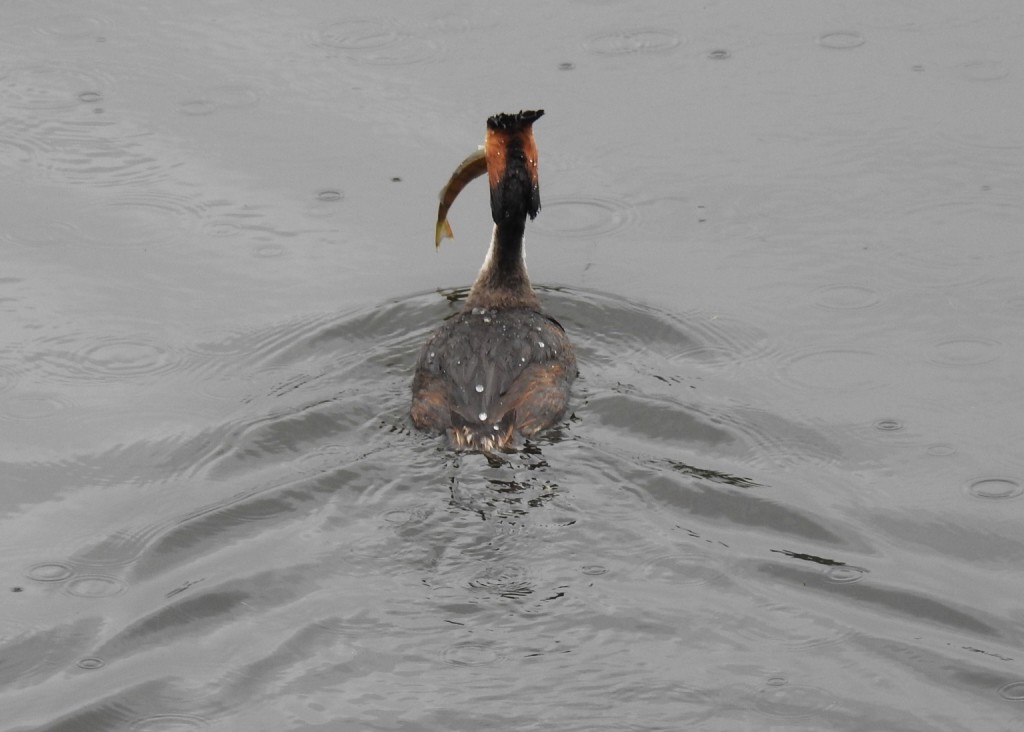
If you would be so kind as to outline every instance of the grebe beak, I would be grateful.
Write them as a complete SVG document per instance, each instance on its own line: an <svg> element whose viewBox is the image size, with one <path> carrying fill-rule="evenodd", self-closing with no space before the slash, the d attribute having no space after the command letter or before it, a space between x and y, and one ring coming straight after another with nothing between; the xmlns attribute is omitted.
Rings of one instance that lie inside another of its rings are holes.
<svg viewBox="0 0 1024 732"><path fill-rule="evenodd" d="M447 213L459 194L468 183L487 172L487 163L483 146L465 159L455 170L447 183L440 192L439 196L440 200L435 235L435 248L438 249L443 238L453 238L453 232L447 220Z"/></svg>

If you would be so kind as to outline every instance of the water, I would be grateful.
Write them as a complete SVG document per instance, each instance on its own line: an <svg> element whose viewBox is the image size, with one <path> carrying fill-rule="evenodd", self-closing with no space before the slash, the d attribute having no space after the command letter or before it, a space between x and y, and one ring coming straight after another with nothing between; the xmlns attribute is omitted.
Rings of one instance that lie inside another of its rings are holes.
<svg viewBox="0 0 1024 732"><path fill-rule="evenodd" d="M1024 17L1013 2L599 3L468 4L33 2L0 4L0 252L0 343L0 590L0 730L396 729L735 730L1017 730L1024 715L1022 400L1024 127ZM411 365L427 334L458 306L483 257L489 229L484 186L468 188L450 215L457 239L431 247L437 190L481 136L489 113L545 107L537 128L544 208L528 231L530 267L546 305L577 343L581 374L564 427L501 462L450 453L407 421Z"/></svg>

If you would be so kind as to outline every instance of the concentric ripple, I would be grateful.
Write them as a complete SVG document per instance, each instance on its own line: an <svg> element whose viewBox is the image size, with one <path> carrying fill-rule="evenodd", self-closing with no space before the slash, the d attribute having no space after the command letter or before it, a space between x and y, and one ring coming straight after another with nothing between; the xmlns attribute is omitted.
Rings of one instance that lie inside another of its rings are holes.
<svg viewBox="0 0 1024 732"><path fill-rule="evenodd" d="M805 685L791 685L784 683L767 684L759 691L755 702L758 709L771 716L784 718L809 716L819 714L831 708L837 703L837 699L831 694L823 689Z"/></svg>
<svg viewBox="0 0 1024 732"><path fill-rule="evenodd" d="M80 575L66 583L64 589L67 594L86 599L99 599L112 597L125 591L126 585L120 580L112 576L100 575Z"/></svg>
<svg viewBox="0 0 1024 732"><path fill-rule="evenodd" d="M703 584L719 580L723 577L722 572L710 565L710 559L698 554L676 553L658 555L644 561L640 566L640 574L646 579L657 582L670 584L674 586Z"/></svg>
<svg viewBox="0 0 1024 732"><path fill-rule="evenodd" d="M491 594L507 598L522 597L531 594L534 590L534 584L525 568L516 566L500 566L488 568L474 576L467 584L470 588L478 590L486 590Z"/></svg>
<svg viewBox="0 0 1024 732"><path fill-rule="evenodd" d="M867 40L859 33L851 31L836 31L823 34L818 39L818 44L825 48L837 50L844 50L856 48L862 46Z"/></svg>
<svg viewBox="0 0 1024 732"><path fill-rule="evenodd" d="M61 582L71 577L74 573L73 568L69 565L62 562L43 562L30 567L25 576L37 582Z"/></svg>
<svg viewBox="0 0 1024 732"><path fill-rule="evenodd" d="M664 29L646 28L638 28L597 34L586 39L583 44L584 49L590 53L601 56L615 56L631 54L661 53L670 51L678 46L682 40L680 36Z"/></svg>
<svg viewBox="0 0 1024 732"><path fill-rule="evenodd" d="M312 45L341 52L350 59L359 63L374 65L412 65L435 60L443 54L444 47L438 39L423 37L404 30L393 20L381 18L352 18L334 22L317 32L312 40Z"/></svg>
<svg viewBox="0 0 1024 732"><path fill-rule="evenodd" d="M36 420L50 418L69 408L72 404L64 398L45 393L21 392L0 401L0 418L4 418L16 420Z"/></svg>
<svg viewBox="0 0 1024 732"><path fill-rule="evenodd" d="M1024 681L1015 681L1001 687L998 692L1001 697L1010 701L1024 701Z"/></svg>
<svg viewBox="0 0 1024 732"><path fill-rule="evenodd" d="M1002 80L1011 74L1009 66L1003 60L983 59L975 59L960 64L957 68L960 75L966 80L980 82L989 82Z"/></svg>
<svg viewBox="0 0 1024 732"><path fill-rule="evenodd" d="M84 92L102 90L110 86L109 80L81 70L55 64L36 64L11 69L0 75L0 105L10 109L33 110L52 110L69 109L81 105L80 94Z"/></svg>
<svg viewBox="0 0 1024 732"><path fill-rule="evenodd" d="M942 340L933 344L926 350L926 359L932 363L943 366L956 367L976 366L994 361L1002 355L1004 345L999 341L987 338L973 337L965 337Z"/></svg>
<svg viewBox="0 0 1024 732"><path fill-rule="evenodd" d="M208 727L208 722L201 717L191 715L169 714L161 714L140 719L133 723L130 728L131 732L190 732Z"/></svg>
<svg viewBox="0 0 1024 732"><path fill-rule="evenodd" d="M91 15L76 13L64 13L47 18L37 27L40 32L65 40L73 40L94 39L102 36L107 27L107 21L103 18Z"/></svg>
<svg viewBox="0 0 1024 732"><path fill-rule="evenodd" d="M861 580L867 575L868 571L866 568L849 565L839 565L830 567L826 572L826 575L831 582L839 584L847 584L857 582Z"/></svg>
<svg viewBox="0 0 1024 732"><path fill-rule="evenodd" d="M110 336L83 343L81 336L73 335L49 340L39 346L36 357L41 368L51 377L63 382L90 381L118 381L128 378L149 377L173 371L180 365L181 354L167 346L150 340L146 337Z"/></svg>
<svg viewBox="0 0 1024 732"><path fill-rule="evenodd" d="M449 665L460 666L481 666L490 665L502 660L502 656L494 649L492 644L483 642L467 641L454 644L444 649L441 655L443 661Z"/></svg>
<svg viewBox="0 0 1024 732"><path fill-rule="evenodd" d="M1018 479L1007 477L984 477L969 482L966 489L969 494L977 498L988 500L1004 500L1016 498L1024 494L1024 487Z"/></svg>
<svg viewBox="0 0 1024 732"><path fill-rule="evenodd" d="M155 148L148 136L112 123L82 122L73 119L53 121L33 133L43 150L37 155L39 165L47 170L53 178L66 183L83 184L93 187L124 186L137 186L166 180L180 161L175 155ZM141 193L137 187L133 198L152 196L153 192ZM99 91L85 90L85 99L92 98Z"/></svg>
<svg viewBox="0 0 1024 732"><path fill-rule="evenodd" d="M818 289L815 294L816 303L822 307L835 310L853 310L869 308L879 303L882 299L880 294L872 288L858 285L846 284L837 284L823 287Z"/></svg>
<svg viewBox="0 0 1024 732"><path fill-rule="evenodd" d="M871 352L851 349L828 349L807 352L793 356L782 368L781 375L792 384L800 387L823 391L848 392L868 390L882 385L888 382L887 367L883 357Z"/></svg>
<svg viewBox="0 0 1024 732"><path fill-rule="evenodd" d="M633 206L621 200L596 196L585 197L563 196L554 196L544 201L544 215L538 218L535 224L536 230L562 236L586 238L606 235L630 225L636 219L636 212Z"/></svg>

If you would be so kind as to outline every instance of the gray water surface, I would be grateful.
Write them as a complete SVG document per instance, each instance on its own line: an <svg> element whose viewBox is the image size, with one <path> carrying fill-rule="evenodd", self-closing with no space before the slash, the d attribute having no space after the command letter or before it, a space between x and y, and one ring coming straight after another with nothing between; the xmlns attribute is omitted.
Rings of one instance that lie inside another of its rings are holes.
<svg viewBox="0 0 1024 732"><path fill-rule="evenodd" d="M807 2L337 3L22 1L0 2L0 571L0 731L171 730L1018 730L1024 717L1024 538L1024 340L1024 14L1016 0ZM485 252L490 226L485 185L470 186L449 215L457 238L433 251L436 193L456 164L482 140L487 115L537 107L543 211L528 228L529 267L546 306L576 342L581 372L564 426L499 461L451 453L435 438L412 431L407 415L412 364L428 333L458 308Z"/></svg>

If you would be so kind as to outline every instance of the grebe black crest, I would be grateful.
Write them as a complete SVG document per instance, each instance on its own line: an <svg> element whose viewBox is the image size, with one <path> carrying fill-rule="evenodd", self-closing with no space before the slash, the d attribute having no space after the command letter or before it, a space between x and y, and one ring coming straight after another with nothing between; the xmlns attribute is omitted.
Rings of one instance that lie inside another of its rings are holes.
<svg viewBox="0 0 1024 732"><path fill-rule="evenodd" d="M559 322L541 312L540 304L528 278L524 256L524 236L527 217L533 219L540 209L537 151L531 126L544 112L539 110L490 116L484 146L461 163L441 192L435 243L453 235L446 214L461 190L472 180L487 172L494 229L489 249L462 311L434 332L420 353L412 386L411 418L418 429L446 434L453 448L489 451L514 447L521 437L530 437L559 421L566 411L571 384L577 375L574 349Z"/></svg>

